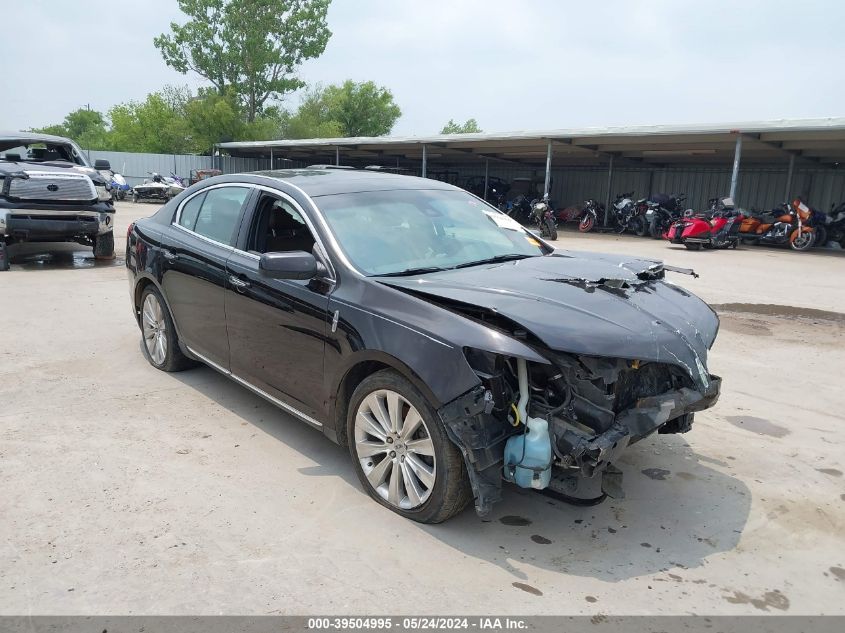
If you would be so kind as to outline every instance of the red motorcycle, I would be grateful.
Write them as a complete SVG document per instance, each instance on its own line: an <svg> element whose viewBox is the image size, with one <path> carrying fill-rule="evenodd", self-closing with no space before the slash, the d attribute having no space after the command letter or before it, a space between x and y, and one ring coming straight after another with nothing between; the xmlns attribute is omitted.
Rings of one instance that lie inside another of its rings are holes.
<svg viewBox="0 0 845 633"><path fill-rule="evenodd" d="M674 244L683 244L688 250L736 248L739 238L739 232L743 216L735 210L733 200L729 198L714 198L709 201L711 205L708 214L688 215L672 223L668 229L663 234L663 238Z"/></svg>

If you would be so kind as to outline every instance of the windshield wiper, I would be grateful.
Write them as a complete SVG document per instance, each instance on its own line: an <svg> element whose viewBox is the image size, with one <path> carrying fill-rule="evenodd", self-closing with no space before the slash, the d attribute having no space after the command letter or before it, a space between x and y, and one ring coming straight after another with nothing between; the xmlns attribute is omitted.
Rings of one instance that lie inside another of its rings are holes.
<svg viewBox="0 0 845 633"><path fill-rule="evenodd" d="M479 265L512 261L532 257L531 255L513 253L511 254L505 254L479 260L471 261L454 266L455 269L475 266Z"/></svg>
<svg viewBox="0 0 845 633"><path fill-rule="evenodd" d="M391 277L408 276L427 273L442 271L447 269L439 267L418 267L416 268L410 268L399 271L374 275L378 277Z"/></svg>

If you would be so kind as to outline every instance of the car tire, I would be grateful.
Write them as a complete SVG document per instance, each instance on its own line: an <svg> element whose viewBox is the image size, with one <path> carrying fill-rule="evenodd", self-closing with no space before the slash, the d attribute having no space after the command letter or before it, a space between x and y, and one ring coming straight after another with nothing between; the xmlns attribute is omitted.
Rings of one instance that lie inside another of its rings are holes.
<svg viewBox="0 0 845 633"><path fill-rule="evenodd" d="M196 366L196 362L184 355L180 347L174 324L166 304L161 294L155 286L149 285L143 291L140 304L140 324L142 336L141 345L145 358L157 369L168 372L177 372Z"/></svg>
<svg viewBox="0 0 845 633"><path fill-rule="evenodd" d="M115 255L114 248L114 234L112 230L110 232L99 235L94 238L93 252L94 252L95 259L104 260L114 259Z"/></svg>
<svg viewBox="0 0 845 633"><path fill-rule="evenodd" d="M387 369L372 374L361 382L352 394L347 411L347 430L348 446L355 470L363 487L374 500L403 517L422 523L440 523L458 514L472 498L466 466L460 451L448 437L444 425L436 411L416 387L394 370Z"/></svg>

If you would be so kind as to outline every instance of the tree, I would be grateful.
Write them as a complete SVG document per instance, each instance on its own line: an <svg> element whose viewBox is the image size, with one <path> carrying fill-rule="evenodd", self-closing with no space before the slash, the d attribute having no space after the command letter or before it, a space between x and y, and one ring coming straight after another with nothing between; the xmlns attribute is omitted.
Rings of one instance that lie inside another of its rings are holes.
<svg viewBox="0 0 845 633"><path fill-rule="evenodd" d="M378 86L372 81L358 83L348 80L341 85L315 86L306 92L300 105L296 112L288 117L284 124L284 135L288 138L322 138L364 136L381 136L389 133L396 121L401 115L401 109L394 102L392 93L386 88Z"/></svg>
<svg viewBox="0 0 845 633"><path fill-rule="evenodd" d="M211 82L222 96L230 87L244 106L248 123L253 122L260 113L268 99L278 99L285 94L301 88L304 84L294 74L297 67L305 60L317 57L323 53L331 33L326 24L326 13L331 0L178 0L179 9L190 18L183 26L171 22L171 33L158 36L153 40L167 64L182 73L193 71Z"/></svg>
<svg viewBox="0 0 845 633"><path fill-rule="evenodd" d="M449 121L442 129L440 133L445 135L450 134L479 133L483 132L474 118L470 118L462 124L458 123L451 119Z"/></svg>
<svg viewBox="0 0 845 633"><path fill-rule="evenodd" d="M201 90L196 97L188 101L185 106L185 112L186 122L193 149L201 153L210 153L214 144L238 139L243 126L242 116L235 95L230 92L224 95L220 95L215 88Z"/></svg>
<svg viewBox="0 0 845 633"><path fill-rule="evenodd" d="M109 143L109 133L105 119L100 112L83 107L68 114L64 119L62 123L34 129L32 131L67 137L72 139L85 149L108 149Z"/></svg>
<svg viewBox="0 0 845 633"><path fill-rule="evenodd" d="M149 94L144 102L129 102L115 106L108 112L112 123L111 140L114 148L120 151L159 153L186 153L192 149L192 141L185 113L188 104L183 100L186 94L186 90L166 89L162 91Z"/></svg>

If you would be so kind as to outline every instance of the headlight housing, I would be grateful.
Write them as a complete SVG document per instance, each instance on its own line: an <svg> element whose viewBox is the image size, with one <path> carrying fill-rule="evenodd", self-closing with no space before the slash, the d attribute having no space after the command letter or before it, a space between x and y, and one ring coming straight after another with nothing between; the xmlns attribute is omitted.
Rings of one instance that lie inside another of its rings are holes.
<svg viewBox="0 0 845 633"><path fill-rule="evenodd" d="M108 186L100 185L96 185L95 188L99 201L107 201L111 200L111 194L109 190Z"/></svg>

